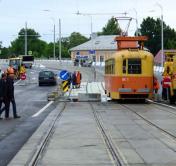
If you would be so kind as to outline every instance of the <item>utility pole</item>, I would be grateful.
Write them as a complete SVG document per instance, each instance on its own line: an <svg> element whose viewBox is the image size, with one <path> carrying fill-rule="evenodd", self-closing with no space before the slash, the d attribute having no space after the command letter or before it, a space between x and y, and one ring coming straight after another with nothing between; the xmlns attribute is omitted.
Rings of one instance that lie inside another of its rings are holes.
<svg viewBox="0 0 176 166"><path fill-rule="evenodd" d="M52 16L51 19L52 19L54 24L53 29L54 33L53 31L53 59L57 58L56 57L55 44L55 20ZM43 11L47 12L51 12L51 10L47 9L43 10Z"/></svg>
<svg viewBox="0 0 176 166"><path fill-rule="evenodd" d="M164 38L163 25L163 8L161 4L157 3L155 4L160 8L161 12L161 67L163 67L165 59L164 61Z"/></svg>
<svg viewBox="0 0 176 166"><path fill-rule="evenodd" d="M27 22L25 22L25 55L27 55Z"/></svg>
<svg viewBox="0 0 176 166"><path fill-rule="evenodd" d="M54 36L53 37L54 41L53 52L53 57L55 61L55 22L54 24Z"/></svg>
<svg viewBox="0 0 176 166"><path fill-rule="evenodd" d="M161 48L162 52L161 59L161 67L163 67L164 59L164 39L163 35L164 37L163 30L163 14L161 14Z"/></svg>
<svg viewBox="0 0 176 166"><path fill-rule="evenodd" d="M59 60L61 61L62 56L61 55L61 19L59 19Z"/></svg>

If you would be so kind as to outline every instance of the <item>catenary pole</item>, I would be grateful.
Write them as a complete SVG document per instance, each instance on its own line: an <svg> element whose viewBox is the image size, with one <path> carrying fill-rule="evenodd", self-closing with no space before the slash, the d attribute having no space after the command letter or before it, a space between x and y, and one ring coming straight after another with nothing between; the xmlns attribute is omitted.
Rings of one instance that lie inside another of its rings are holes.
<svg viewBox="0 0 176 166"><path fill-rule="evenodd" d="M25 22L25 55L27 55L27 22Z"/></svg>

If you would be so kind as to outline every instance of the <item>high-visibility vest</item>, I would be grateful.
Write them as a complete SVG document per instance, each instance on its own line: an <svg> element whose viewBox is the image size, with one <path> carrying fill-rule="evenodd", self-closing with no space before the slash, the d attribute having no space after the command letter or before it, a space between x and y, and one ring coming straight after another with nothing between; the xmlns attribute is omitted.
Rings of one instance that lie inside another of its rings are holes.
<svg viewBox="0 0 176 166"><path fill-rule="evenodd" d="M82 73L78 72L76 74L76 83L79 84L80 84L81 80L81 74Z"/></svg>
<svg viewBox="0 0 176 166"><path fill-rule="evenodd" d="M171 78L168 76L167 76L163 77L163 79L162 84L163 88L169 88L171 85Z"/></svg>
<svg viewBox="0 0 176 166"><path fill-rule="evenodd" d="M26 70L24 66L21 66L20 69L20 74L22 74L26 73Z"/></svg>

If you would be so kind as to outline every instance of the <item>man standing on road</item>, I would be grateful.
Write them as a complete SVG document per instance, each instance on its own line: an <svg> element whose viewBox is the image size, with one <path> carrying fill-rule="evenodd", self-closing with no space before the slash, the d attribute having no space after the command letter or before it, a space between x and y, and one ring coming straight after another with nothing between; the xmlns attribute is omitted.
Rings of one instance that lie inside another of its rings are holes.
<svg viewBox="0 0 176 166"><path fill-rule="evenodd" d="M3 73L1 76L0 83L0 119L2 119L1 115L4 110L7 110L7 93L6 78L6 74ZM1 109L2 105L3 102L5 105L5 107Z"/></svg>
<svg viewBox="0 0 176 166"><path fill-rule="evenodd" d="M75 89L76 87L76 72L74 70L74 73L72 75L72 88Z"/></svg>
<svg viewBox="0 0 176 166"><path fill-rule="evenodd" d="M12 64L10 64L9 67L8 66L6 73L7 71L8 76L14 77L15 72Z"/></svg>
<svg viewBox="0 0 176 166"><path fill-rule="evenodd" d="M17 115L16 106L16 104L14 96L14 77L12 76L8 76L7 79L7 95L8 105L8 109L6 110L7 114L6 115L8 118L9 114L10 103L12 103L13 110L13 114L14 118L19 118L21 117Z"/></svg>

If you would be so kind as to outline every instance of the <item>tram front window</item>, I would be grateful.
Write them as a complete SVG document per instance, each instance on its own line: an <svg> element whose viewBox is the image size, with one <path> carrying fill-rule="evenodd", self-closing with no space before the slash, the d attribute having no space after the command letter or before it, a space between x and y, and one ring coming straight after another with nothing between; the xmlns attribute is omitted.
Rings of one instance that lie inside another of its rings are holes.
<svg viewBox="0 0 176 166"><path fill-rule="evenodd" d="M128 74L141 74L141 59L128 59Z"/></svg>

